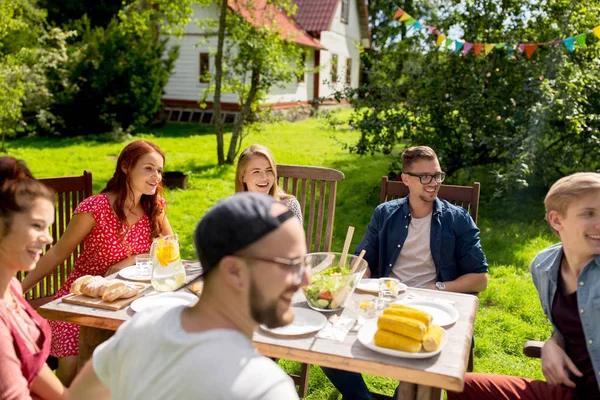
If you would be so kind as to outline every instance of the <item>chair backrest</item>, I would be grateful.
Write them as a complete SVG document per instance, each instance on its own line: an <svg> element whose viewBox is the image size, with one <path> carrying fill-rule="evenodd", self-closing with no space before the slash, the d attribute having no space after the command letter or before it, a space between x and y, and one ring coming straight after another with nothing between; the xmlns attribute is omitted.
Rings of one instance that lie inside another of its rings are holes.
<svg viewBox="0 0 600 400"><path fill-rule="evenodd" d="M75 176L44 178L38 180L55 190L57 199L55 214L55 220L50 229L53 240L46 248L46 252L58 241L66 229L72 214L78 204L86 198L92 195L92 172L87 170L80 176ZM26 298L33 307L36 308L50 301L65 281L73 268L75 261L83 249L83 244L80 244L73 254L41 281L30 291L26 294ZM22 272L16 276L22 280L24 276Z"/></svg>
<svg viewBox="0 0 600 400"><path fill-rule="evenodd" d="M334 223L337 183L344 179L344 174L340 171L328 168L279 164L277 170L279 185L286 193L294 195L299 200L303 216L308 252L330 251L332 240Z"/></svg>
<svg viewBox="0 0 600 400"><path fill-rule="evenodd" d="M477 223L479 198L480 196L480 182L474 182L473 186L441 185L438 194L439 198L449 201L449 202L464 208L469 212L475 223ZM389 181L388 176L383 176L381 185L380 202L381 203L397 198L405 197L410 193L408 188L402 181Z"/></svg>

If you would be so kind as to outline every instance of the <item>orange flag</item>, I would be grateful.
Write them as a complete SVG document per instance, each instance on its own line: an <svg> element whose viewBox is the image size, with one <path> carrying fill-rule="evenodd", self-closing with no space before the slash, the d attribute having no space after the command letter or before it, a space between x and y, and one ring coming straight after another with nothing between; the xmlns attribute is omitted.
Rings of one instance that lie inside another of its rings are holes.
<svg viewBox="0 0 600 400"><path fill-rule="evenodd" d="M485 45L477 43L475 44L474 45L474 50L475 56L478 56L479 54L482 50L484 46Z"/></svg>
<svg viewBox="0 0 600 400"><path fill-rule="evenodd" d="M600 26L596 26L598 27L593 28L593 31L595 35L599 38L600 38Z"/></svg>
<svg viewBox="0 0 600 400"><path fill-rule="evenodd" d="M405 11L401 9L398 9L394 16L394 19L396 19L400 17L404 14L405 14Z"/></svg>
<svg viewBox="0 0 600 400"><path fill-rule="evenodd" d="M525 44L524 48L525 50L526 56L527 54L528 59L532 59L531 58L534 52L537 47L537 44Z"/></svg>

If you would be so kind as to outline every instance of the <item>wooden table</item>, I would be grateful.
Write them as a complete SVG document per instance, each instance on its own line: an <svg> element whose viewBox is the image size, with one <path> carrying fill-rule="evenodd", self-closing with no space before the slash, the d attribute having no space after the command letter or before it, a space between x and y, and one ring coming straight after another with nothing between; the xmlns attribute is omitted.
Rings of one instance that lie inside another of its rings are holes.
<svg viewBox="0 0 600 400"><path fill-rule="evenodd" d="M262 354L271 357L283 358L291 360L391 378L401 381L398 399L441 399L442 389L461 392L463 388L473 332L474 323L478 305L478 298L471 295L416 289L409 289L410 295L418 296L433 297L452 301L459 314L457 322L446 330L449 340L439 355L425 359L404 359L377 353L361 345L357 340L356 332L351 331L342 343L313 336L302 338L283 338L271 336L259 330L254 335L254 344ZM38 311L44 318L77 324L81 326L79 342L79 365L82 366L85 361L90 358L94 348L109 337L120 325L134 314L129 307L119 311L110 311L63 303L59 299L40 307ZM348 306L340 315L356 319L356 309ZM306 303L301 293L294 297L295 306L306 307ZM372 295L355 293L350 304L357 299L372 299Z"/></svg>

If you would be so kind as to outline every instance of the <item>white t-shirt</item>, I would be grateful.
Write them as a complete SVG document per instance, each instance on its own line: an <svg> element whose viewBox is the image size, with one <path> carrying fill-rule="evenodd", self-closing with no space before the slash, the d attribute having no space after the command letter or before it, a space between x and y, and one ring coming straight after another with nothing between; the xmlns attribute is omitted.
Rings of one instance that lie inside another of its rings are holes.
<svg viewBox="0 0 600 400"><path fill-rule="evenodd" d="M139 399L203 399L210 400L263 399L274 400L298 398L292 379L271 360L257 353L250 339L238 331L221 329L198 333L185 332L181 325L181 314L185 307L152 309L138 314L121 326L113 337L99 346L93 353L93 368L100 381L110 388L112 399L134 400Z"/></svg>
<svg viewBox="0 0 600 400"><path fill-rule="evenodd" d="M428 216L421 218L411 218L406 239L392 270L392 277L395 277L408 286L421 288L426 287L432 283L436 282L436 274L435 265L432 258L430 246L430 239L432 212Z"/></svg>

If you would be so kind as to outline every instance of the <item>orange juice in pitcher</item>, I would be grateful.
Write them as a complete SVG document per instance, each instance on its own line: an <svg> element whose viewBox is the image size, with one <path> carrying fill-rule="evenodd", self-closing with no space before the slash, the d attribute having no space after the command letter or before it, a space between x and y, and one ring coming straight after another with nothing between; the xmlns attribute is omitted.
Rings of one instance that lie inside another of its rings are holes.
<svg viewBox="0 0 600 400"><path fill-rule="evenodd" d="M154 240L151 248L152 264L151 282L155 290L160 291L172 291L184 284L186 274L180 257L178 241L178 236L175 234L156 238Z"/></svg>

